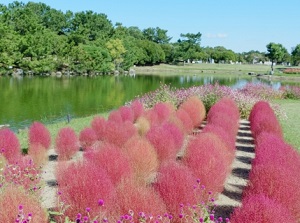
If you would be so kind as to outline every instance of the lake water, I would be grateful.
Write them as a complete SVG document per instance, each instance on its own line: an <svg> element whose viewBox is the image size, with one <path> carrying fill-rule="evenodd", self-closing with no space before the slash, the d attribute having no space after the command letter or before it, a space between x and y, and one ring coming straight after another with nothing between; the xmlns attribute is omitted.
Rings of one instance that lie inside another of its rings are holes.
<svg viewBox="0 0 300 223"><path fill-rule="evenodd" d="M184 76L177 75L175 76L146 76L138 75L134 77L126 76L111 76L87 77L56 78L44 77L25 77L20 79L7 77L0 77L0 124L9 124L12 129L15 130L28 126L35 120L49 123L65 119L65 121L68 114L72 117L81 117L114 109L133 99L137 96L159 88L160 83L169 84L173 87L181 88L219 82L219 84L229 86L233 88L240 88L250 82L260 82L260 80L254 77L250 78L247 76L235 76L222 77L198 75ZM275 88L280 88L281 82L274 82L266 81Z"/></svg>

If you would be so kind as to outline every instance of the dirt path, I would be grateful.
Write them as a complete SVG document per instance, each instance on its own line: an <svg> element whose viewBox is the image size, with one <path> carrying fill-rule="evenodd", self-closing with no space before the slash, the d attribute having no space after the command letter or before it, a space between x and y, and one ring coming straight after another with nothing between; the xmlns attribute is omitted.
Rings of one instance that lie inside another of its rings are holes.
<svg viewBox="0 0 300 223"><path fill-rule="evenodd" d="M245 120L240 120L240 126L236 142L236 155L233 163L232 164L232 173L228 177L225 184L225 189L219 196L216 201L217 206L216 211L216 216L221 216L224 218L229 217L235 207L239 206L241 201L241 195L243 190L247 184L248 180L248 176L251 168L251 162L255 155L254 152L254 141L251 135L250 126L249 122ZM57 183L55 177L55 170L57 163L57 155L53 148L48 151L49 158L49 162L44 166L43 173L43 178L46 184L42 191L42 203L43 207L48 208L52 208L56 206L56 202L55 199L57 191ZM78 152L77 158L82 156L82 152ZM185 146L187 143L185 141Z"/></svg>

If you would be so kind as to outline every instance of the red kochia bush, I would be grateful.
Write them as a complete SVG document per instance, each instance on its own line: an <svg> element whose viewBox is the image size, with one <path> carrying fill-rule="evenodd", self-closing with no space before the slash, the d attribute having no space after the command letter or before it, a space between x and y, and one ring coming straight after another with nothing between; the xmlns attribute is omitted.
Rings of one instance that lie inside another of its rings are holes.
<svg viewBox="0 0 300 223"><path fill-rule="evenodd" d="M172 214L175 219L175 222L179 221L180 207L180 203L185 205L190 204L192 205L202 203L200 202L204 200L197 200L194 191L194 183L196 178L190 170L189 168L174 161L170 161L163 164L160 168L158 172L158 177L157 181L153 187L157 190L164 201L167 207L168 212Z"/></svg>
<svg viewBox="0 0 300 223"><path fill-rule="evenodd" d="M134 113L131 107L125 106L123 106L119 108L119 111L123 122L128 121L132 123L134 122Z"/></svg>
<svg viewBox="0 0 300 223"><path fill-rule="evenodd" d="M45 149L48 149L50 147L51 143L51 136L49 131L42 123L38 122L35 122L30 126L28 134L29 142L30 145L34 144L38 144L42 145Z"/></svg>
<svg viewBox="0 0 300 223"><path fill-rule="evenodd" d="M14 132L7 128L0 130L0 150L1 150L3 155L6 159L8 162L13 163L14 161L19 159L21 155L20 145L18 139L15 134Z"/></svg>
<svg viewBox="0 0 300 223"><path fill-rule="evenodd" d="M121 151L121 149L114 145L113 145L105 143L104 144L99 147L101 148L96 148L85 153L84 155L85 159L89 162L93 162L97 168L101 168L105 170L110 178L113 184L115 185L120 182L123 178L129 178L133 175L133 171L130 165L129 158L125 153Z"/></svg>
<svg viewBox="0 0 300 223"><path fill-rule="evenodd" d="M244 223L248 222L263 223L296 223L297 221L285 207L279 203L261 194L258 195L253 195L243 199L242 202L242 207L236 208L230 218L230 223Z"/></svg>
<svg viewBox="0 0 300 223"><path fill-rule="evenodd" d="M207 115L207 119L213 118L212 117L213 115L217 113L220 113L235 120L239 120L240 119L240 115L239 110L236 104L232 99L224 97L215 103L210 109Z"/></svg>
<svg viewBox="0 0 300 223"><path fill-rule="evenodd" d="M158 156L159 160L162 161L171 159L175 160L176 159L177 151L175 143L175 141L172 134L169 130L162 127L163 126L159 126L155 125L157 126L152 126L148 132L147 131L146 137L154 147L156 149Z"/></svg>
<svg viewBox="0 0 300 223"><path fill-rule="evenodd" d="M190 168L196 176L200 178L202 183L211 191L215 193L221 192L226 179L227 174L230 169L230 165L233 159L233 155L228 150L225 145L215 134L211 133L200 133L197 137L189 142L187 149L186 154L183 158L184 164Z"/></svg>
<svg viewBox="0 0 300 223"><path fill-rule="evenodd" d="M128 140L124 146L124 150L129 157L129 161L131 166L132 166L134 173L134 180L139 183L151 183L151 178L156 172L159 166L158 157L156 152L154 148L148 140L143 137L135 136Z"/></svg>
<svg viewBox="0 0 300 223"><path fill-rule="evenodd" d="M202 132L203 133L212 133L218 136L226 145L230 150L233 150L230 152L234 153L236 146L235 147L236 137L234 137L227 131L223 128L216 124L208 123L204 128Z"/></svg>
<svg viewBox="0 0 300 223"><path fill-rule="evenodd" d="M180 108L186 111L189 115L193 123L193 126L196 127L200 125L204 119L206 114L205 106L204 105L202 101L196 96L193 96L189 98L180 105Z"/></svg>
<svg viewBox="0 0 300 223"><path fill-rule="evenodd" d="M142 103L137 100L136 100L131 103L131 107L133 111L134 115L134 120L135 120L139 117L144 113L144 108Z"/></svg>
<svg viewBox="0 0 300 223"><path fill-rule="evenodd" d="M134 212L133 221L131 222L138 222L140 212L144 212L145 216L150 214L155 217L163 214L167 212L165 203L160 196L156 192L152 187L148 187L135 184L131 181L127 180L122 182L117 188L117 203L120 207L121 214L127 214L130 209Z"/></svg>
<svg viewBox="0 0 300 223"><path fill-rule="evenodd" d="M112 121L108 121L106 130L104 134L104 141L115 145L121 147L125 144L127 140L131 138L133 136L138 134L137 130L134 125L133 123L127 121L119 123Z"/></svg>
<svg viewBox="0 0 300 223"><path fill-rule="evenodd" d="M91 146L97 141L97 136L96 132L91 128L87 127L83 129L80 133L79 137L80 145L84 148Z"/></svg>
<svg viewBox="0 0 300 223"><path fill-rule="evenodd" d="M67 165L63 163L59 163L56 174L58 185L58 189L61 193L61 197L60 200L64 201L65 204L70 206L66 211L66 216L69 216L71 220L75 220L76 214L79 213L86 213L86 209L87 207L91 209L90 213L90 217L93 218L98 215L101 211L110 212L115 209L116 210L119 208L115 206L116 196L116 191L114 186L110 179L105 170L99 168L92 162L78 162ZM98 204L99 199L103 199L105 203L104 207L100 207ZM107 213L106 217L111 214Z"/></svg>
<svg viewBox="0 0 300 223"><path fill-rule="evenodd" d="M169 122L166 122L162 124L162 128L170 132L174 140L176 152L177 151L182 147L184 139L184 135L180 129L174 124Z"/></svg>
<svg viewBox="0 0 300 223"><path fill-rule="evenodd" d="M103 140L104 139L107 126L107 122L103 117L97 116L99 117L94 117L91 123L91 126L92 128L95 132L97 136L98 141L99 140Z"/></svg>
<svg viewBox="0 0 300 223"><path fill-rule="evenodd" d="M165 102L160 102L156 104L155 104L153 108L154 112L157 114L158 122L158 123L162 123L170 118L171 114L175 112L175 110L172 104Z"/></svg>
<svg viewBox="0 0 300 223"><path fill-rule="evenodd" d="M271 164L260 164L258 165L253 165L249 177L249 185L244 192L244 196L248 196L254 194L263 194L268 197L272 199L286 207L296 219L300 219L300 202L299 198L300 196L300 192L299 185L300 181L299 177L294 176L289 170L289 168Z"/></svg>
<svg viewBox="0 0 300 223"><path fill-rule="evenodd" d="M48 223L48 216L46 211L41 206L39 200L27 193L20 188L12 185L9 186L5 187L4 191L0 194L0 222L7 223L13 222L17 222L18 214L24 214L24 221L28 219L28 214L32 214L32 218L29 223ZM24 222L19 219L21 223Z"/></svg>
<svg viewBox="0 0 300 223"><path fill-rule="evenodd" d="M300 156L299 152L295 150L292 146L284 142L284 140L271 133L263 132L256 139L256 144L255 151L256 155L253 161L253 165L264 164L269 164L276 165L282 167L288 168L291 173L296 176L300 179L300 171L299 173L300 165Z"/></svg>
<svg viewBox="0 0 300 223"><path fill-rule="evenodd" d="M124 122L123 121L121 114L119 110L112 110L114 111L110 112L108 119L108 121L113 122L120 123Z"/></svg>
<svg viewBox="0 0 300 223"><path fill-rule="evenodd" d="M79 141L77 136L75 132L72 128L68 127L60 129L56 138L56 145L55 149L58 155L60 160L66 160L71 158L79 149Z"/></svg>
<svg viewBox="0 0 300 223"><path fill-rule="evenodd" d="M188 134L192 133L193 129L194 129L193 122L191 118L187 112L183 109L179 108L176 112L176 117L182 122L183 128L186 134Z"/></svg>
<svg viewBox="0 0 300 223"><path fill-rule="evenodd" d="M281 127L279 122L273 110L270 106L268 102L262 101L258 101L253 107L250 114L249 118L251 130L255 138L262 132L269 132L277 135L278 137L283 138L283 135Z"/></svg>

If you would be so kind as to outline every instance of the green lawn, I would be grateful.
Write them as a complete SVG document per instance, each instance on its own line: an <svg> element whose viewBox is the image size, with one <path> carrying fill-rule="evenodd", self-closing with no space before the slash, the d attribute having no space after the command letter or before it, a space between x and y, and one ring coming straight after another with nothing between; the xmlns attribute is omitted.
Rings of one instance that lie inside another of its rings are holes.
<svg viewBox="0 0 300 223"><path fill-rule="evenodd" d="M285 120L280 120L282 128L284 133L284 137L287 142L292 145L300 151L300 113L299 115L300 107L300 100L276 100L276 103L280 105L287 115L287 119Z"/></svg>

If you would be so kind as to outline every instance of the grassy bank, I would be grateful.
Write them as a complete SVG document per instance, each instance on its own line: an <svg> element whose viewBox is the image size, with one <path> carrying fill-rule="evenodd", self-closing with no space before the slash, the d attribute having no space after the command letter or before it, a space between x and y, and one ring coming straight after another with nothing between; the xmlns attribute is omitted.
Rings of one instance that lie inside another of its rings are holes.
<svg viewBox="0 0 300 223"><path fill-rule="evenodd" d="M287 115L287 119L285 120L281 120L281 125L284 133L284 137L287 142L292 145L300 151L300 137L299 139L300 131L300 127L299 129L300 124L299 111L300 105L300 101L298 100L277 100L276 103L278 103L281 107L286 113Z"/></svg>

